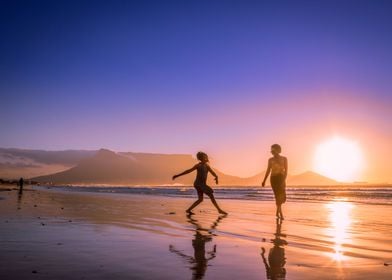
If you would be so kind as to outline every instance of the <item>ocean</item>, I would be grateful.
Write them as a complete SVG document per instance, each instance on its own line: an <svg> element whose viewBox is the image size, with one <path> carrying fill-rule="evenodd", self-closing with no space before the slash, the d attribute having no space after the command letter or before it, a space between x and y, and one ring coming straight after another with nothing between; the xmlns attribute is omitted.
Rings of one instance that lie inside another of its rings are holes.
<svg viewBox="0 0 392 280"><path fill-rule="evenodd" d="M388 186L371 186L361 187L350 185L352 186L336 186L330 187L326 186L318 187L289 187L286 189L287 201L329 201L340 200L349 202L386 205L392 205L392 187ZM180 187L154 186L144 187L136 186L132 187L120 186L53 186L49 187L65 191L82 192L107 193L128 194L151 195L173 197L197 197L194 187ZM266 201L274 199L272 190L269 186L264 188L258 187L227 187L221 186L213 189L216 199L228 199L251 200ZM36 186L33 188L48 188L43 186L38 187Z"/></svg>

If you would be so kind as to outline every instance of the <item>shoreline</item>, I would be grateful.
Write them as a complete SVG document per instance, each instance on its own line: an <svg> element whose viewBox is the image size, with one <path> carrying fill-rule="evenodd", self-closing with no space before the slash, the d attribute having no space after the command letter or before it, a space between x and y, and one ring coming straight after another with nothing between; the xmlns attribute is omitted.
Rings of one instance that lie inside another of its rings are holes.
<svg viewBox="0 0 392 280"><path fill-rule="evenodd" d="M163 184L151 185L113 184L102 184L96 183L82 184L61 184L43 183L38 184L25 184L31 186L45 188L73 188L71 187L80 188L111 188L109 187L118 188L183 188L193 188L193 185L189 184ZM354 183L342 183L340 184L335 184L331 185L327 184L318 185L314 184L310 185L287 185L286 188L289 189L310 189L314 188L321 189L325 188L336 189L347 189L364 188L362 189L392 188L392 183L368 183L364 184ZM258 189L256 188L264 189L259 185L212 185L213 189ZM0 183L0 189L6 187L18 187L16 182L17 180L13 178L14 184L8 183ZM268 183L265 188L271 188ZM26 179L27 181L30 179Z"/></svg>
<svg viewBox="0 0 392 280"><path fill-rule="evenodd" d="M392 193L390 189L386 188L349 188L345 189L339 188L286 188L288 201L297 202L319 202L323 203L331 201L345 201L358 204L385 205L392 205ZM34 189L48 190L52 189L57 191L85 193L132 194L136 195L139 194L150 196L176 197L191 198L196 197L196 192L193 186L185 188L171 188L139 187L66 187L62 186L40 187L35 186ZM271 187L259 188L228 188L222 187L220 188L214 188L215 192L215 197L220 200L232 199L239 200L270 201L274 201L273 192Z"/></svg>

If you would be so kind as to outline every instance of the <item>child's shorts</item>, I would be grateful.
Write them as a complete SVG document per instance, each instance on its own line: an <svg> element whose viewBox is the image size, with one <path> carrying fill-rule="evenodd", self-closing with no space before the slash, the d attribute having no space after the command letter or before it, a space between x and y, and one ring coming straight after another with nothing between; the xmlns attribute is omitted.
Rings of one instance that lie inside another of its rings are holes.
<svg viewBox="0 0 392 280"><path fill-rule="evenodd" d="M198 196L202 196L204 194L202 193L209 195L213 193L214 192L212 188L207 185L196 185L194 186L197 191L198 195Z"/></svg>

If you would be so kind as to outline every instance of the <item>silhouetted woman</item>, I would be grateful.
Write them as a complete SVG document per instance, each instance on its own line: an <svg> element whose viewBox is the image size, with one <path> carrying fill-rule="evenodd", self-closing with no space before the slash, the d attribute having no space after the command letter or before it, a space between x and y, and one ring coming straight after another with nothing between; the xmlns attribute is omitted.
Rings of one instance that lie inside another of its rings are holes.
<svg viewBox="0 0 392 280"><path fill-rule="evenodd" d="M288 165L286 157L280 155L281 151L281 146L277 144L271 145L271 152L273 157L268 160L268 166L262 185L264 188L267 177L271 174L270 180L271 186L273 190L276 204L277 208L276 211L276 215L277 219L284 219L282 211L282 205L286 200L286 180L288 169Z"/></svg>
<svg viewBox="0 0 392 280"><path fill-rule="evenodd" d="M197 200L185 211L189 214L193 214L192 209L194 208L203 201L203 194L206 194L211 200L213 204L216 208L220 214L228 214L220 208L215 199L213 193L213 189L207 185L207 176L209 171L215 178L216 185L218 182L218 177L208 164L209 160L207 154L203 152L198 152L196 156L199 161L199 163L192 167L192 168L172 177L173 180L181 176L192 172L195 170L197 171L196 178L194 182L194 186L197 191L198 196L198 200Z"/></svg>

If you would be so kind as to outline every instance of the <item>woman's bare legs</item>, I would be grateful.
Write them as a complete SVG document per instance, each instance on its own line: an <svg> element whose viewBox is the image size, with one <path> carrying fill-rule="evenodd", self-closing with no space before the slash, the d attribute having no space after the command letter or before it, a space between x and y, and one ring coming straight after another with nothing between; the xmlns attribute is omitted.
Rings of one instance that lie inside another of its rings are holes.
<svg viewBox="0 0 392 280"><path fill-rule="evenodd" d="M281 220L284 220L284 218L282 210L282 206L280 206L280 214Z"/></svg>
<svg viewBox="0 0 392 280"><path fill-rule="evenodd" d="M277 204L276 215L277 219L285 220L284 219L284 218L281 205L282 204L278 205Z"/></svg>

